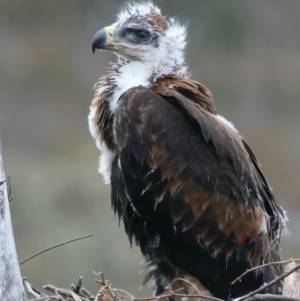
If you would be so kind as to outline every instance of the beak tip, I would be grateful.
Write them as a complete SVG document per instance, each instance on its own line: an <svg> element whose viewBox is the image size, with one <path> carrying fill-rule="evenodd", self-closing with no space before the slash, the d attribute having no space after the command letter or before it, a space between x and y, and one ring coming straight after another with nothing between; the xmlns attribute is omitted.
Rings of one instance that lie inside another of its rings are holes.
<svg viewBox="0 0 300 301"><path fill-rule="evenodd" d="M96 33L93 39L92 46L92 51L94 54L96 49L101 49L104 45L106 42L106 40L107 38L105 29L102 29Z"/></svg>

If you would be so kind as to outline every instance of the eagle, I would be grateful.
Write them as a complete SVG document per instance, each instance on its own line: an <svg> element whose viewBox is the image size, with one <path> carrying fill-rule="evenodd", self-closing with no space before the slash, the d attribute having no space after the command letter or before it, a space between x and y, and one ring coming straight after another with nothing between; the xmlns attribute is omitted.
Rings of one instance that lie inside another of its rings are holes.
<svg viewBox="0 0 300 301"><path fill-rule="evenodd" d="M93 53L96 49L110 51L117 55L117 59L95 85L95 92L88 118L90 131L100 151L99 171L103 176L104 182L110 184L112 208L122 222L131 244L135 242L140 248L150 270L145 281L152 281L155 295L161 294L177 278L189 280L200 291L222 299L236 298L260 287L283 273L282 265L268 265L251 272L233 284L234 280L248 269L279 260L279 242L286 229L287 215L275 197L251 149L232 123L216 113L212 94L205 86L191 79L185 59L187 28L176 19L165 17L157 6L150 1L127 4L118 14L115 23L98 31L92 41ZM278 282L263 293L282 294L282 283ZM191 291L182 281L181 286L186 293Z"/></svg>

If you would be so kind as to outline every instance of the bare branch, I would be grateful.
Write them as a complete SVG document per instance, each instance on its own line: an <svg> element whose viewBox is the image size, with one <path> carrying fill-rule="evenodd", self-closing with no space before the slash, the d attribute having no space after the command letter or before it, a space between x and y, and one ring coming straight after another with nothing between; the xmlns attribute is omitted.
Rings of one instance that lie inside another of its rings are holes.
<svg viewBox="0 0 300 301"><path fill-rule="evenodd" d="M71 286L73 290L73 292L77 294L77 295L81 297L86 298L89 300L94 301L96 297L92 295L89 291L82 286L83 281L82 277L79 277L78 281L76 285L72 284Z"/></svg>
<svg viewBox="0 0 300 301"><path fill-rule="evenodd" d="M255 296L248 299L246 300L249 301L259 301L263 300L266 301L299 301L299 299L292 298L285 296L280 295L264 294L256 294Z"/></svg>
<svg viewBox="0 0 300 301"><path fill-rule="evenodd" d="M58 244L55 245L41 251L35 254L24 260L19 263L20 265L23 264L33 258L41 254L53 249L61 246L75 241L84 239L89 237L94 236L94 234L90 234L82 237L75 238L65 242Z"/></svg>
<svg viewBox="0 0 300 301"><path fill-rule="evenodd" d="M258 289L251 292L250 293L239 298L236 298L235 301L239 301L246 300L251 297L254 296L259 293L270 287L281 280L300 269L300 265L296 265L296 266L288 271L287 271L280 276L275 278L275 279L266 284L262 286Z"/></svg>
<svg viewBox="0 0 300 301"><path fill-rule="evenodd" d="M26 289L28 293L32 296L36 298L41 297L50 297L40 291L34 287L28 282L25 279L23 282Z"/></svg>
<svg viewBox="0 0 300 301"><path fill-rule="evenodd" d="M269 263L258 266L252 268L247 270L237 278L231 283L232 285L234 284L243 277L247 274L253 271L267 266L281 264L286 264L294 262L300 262L300 259L291 259L289 260L273 262L269 262Z"/></svg>
<svg viewBox="0 0 300 301"><path fill-rule="evenodd" d="M67 300L62 297L58 295L52 296L48 296L46 295L42 297L38 297L30 300L28 301L72 301L68 299L69 300Z"/></svg>
<svg viewBox="0 0 300 301"><path fill-rule="evenodd" d="M45 284L44 289L45 289L54 293L64 298L69 298L70 300L81 301L90 301L90 300L79 296L73 292L67 289L64 289L56 287L53 285L48 285L50 284L46 285Z"/></svg>
<svg viewBox="0 0 300 301"><path fill-rule="evenodd" d="M41 297L42 295L42 294L39 290L37 293L37 289L36 291L27 281L24 281L24 286L25 286L28 293L35 298Z"/></svg>

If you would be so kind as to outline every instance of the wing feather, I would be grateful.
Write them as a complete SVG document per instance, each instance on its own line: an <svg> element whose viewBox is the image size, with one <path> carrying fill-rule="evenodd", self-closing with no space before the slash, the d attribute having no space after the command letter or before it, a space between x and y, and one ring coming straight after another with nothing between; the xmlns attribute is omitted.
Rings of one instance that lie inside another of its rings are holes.
<svg viewBox="0 0 300 301"><path fill-rule="evenodd" d="M210 246L216 253L223 251L229 256L236 248L242 244L249 259L254 264L259 264L267 254L271 241L281 233L283 212L276 201L261 171L253 154L238 132L225 124L215 115L213 104L209 103L210 94L194 82L176 80L169 89L171 79L156 83L151 89L140 87L136 87L129 90L122 95L119 101L114 120L114 133L121 160L121 167L125 183L128 188L131 203L138 214L145 220L156 214L160 218L155 206L164 206L170 215L171 221L183 231L192 231L195 238L206 246ZM147 194L147 201L140 200ZM129 174L129 162L132 166ZM155 170L155 176L150 178Z"/></svg>

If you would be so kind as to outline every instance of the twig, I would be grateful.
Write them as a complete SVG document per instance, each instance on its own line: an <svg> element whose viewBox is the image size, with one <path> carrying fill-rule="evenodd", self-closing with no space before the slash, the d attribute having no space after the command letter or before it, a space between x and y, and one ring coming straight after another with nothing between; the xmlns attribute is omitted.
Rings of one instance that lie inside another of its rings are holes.
<svg viewBox="0 0 300 301"><path fill-rule="evenodd" d="M174 297L179 297L184 298L182 297L191 298L198 298L216 301L223 301L225 300L221 299L211 296L209 296L201 294L197 287L193 283L186 279L182 278L176 278L170 283L169 288L166 292L162 293L162 294L155 297L145 298L133 298L134 301L154 301L159 300L163 298ZM185 282L194 287L198 294L194 295L181 294L177 293L175 293L179 290L184 289L182 288L178 289L174 291L175 290L171 290L171 288L176 281L181 281Z"/></svg>
<svg viewBox="0 0 300 301"><path fill-rule="evenodd" d="M120 292L129 296L131 300L134 300L136 298L128 292L124 290L114 288L113 290L117 292Z"/></svg>
<svg viewBox="0 0 300 301"><path fill-rule="evenodd" d="M72 286L74 292L78 294L79 293L82 286L82 277L79 277L79 279L76 285L77 286L71 285L71 288Z"/></svg>
<svg viewBox="0 0 300 301"><path fill-rule="evenodd" d="M0 180L0 185L1 187L4 183L9 181L10 177L5 178L4 180Z"/></svg>
<svg viewBox="0 0 300 301"><path fill-rule="evenodd" d="M33 288L31 284L29 282L25 281L23 282L26 289L29 294L35 298L40 297L49 297L45 295L43 295L41 294L43 293L38 290Z"/></svg>
<svg viewBox="0 0 300 301"><path fill-rule="evenodd" d="M88 290L83 287L81 290L81 291L85 296L86 294L86 297L93 301L94 299L95 301L95 296L91 294Z"/></svg>
<svg viewBox="0 0 300 301"><path fill-rule="evenodd" d="M43 288L49 291L57 294L62 296L63 297L72 297L72 295L68 293L68 292L63 289L58 288L53 285L47 284L49 285L44 285Z"/></svg>
<svg viewBox="0 0 300 301"><path fill-rule="evenodd" d="M30 301L65 301L61 298L63 297L57 296L47 296L43 297L40 297L29 300Z"/></svg>
<svg viewBox="0 0 300 301"><path fill-rule="evenodd" d="M256 294L256 295L246 300L249 301L263 301L261 300L268 301L299 301L300 299L297 299L281 295L265 294Z"/></svg>
<svg viewBox="0 0 300 301"><path fill-rule="evenodd" d="M83 278L81 277L80 276L76 285L72 284L71 286L73 290L73 292L77 294L77 295L81 297L86 298L89 300L93 301L95 300L95 296L92 295L88 290L83 287L82 288Z"/></svg>
<svg viewBox="0 0 300 301"><path fill-rule="evenodd" d="M19 263L20 265L23 264L28 261L37 256L50 250L61 246L78 240L84 239L89 237L94 236L94 234L91 234L81 237L70 240L59 244L57 244L41 251L20 262Z"/></svg>
<svg viewBox="0 0 300 301"><path fill-rule="evenodd" d="M189 298L201 298L214 301L225 301L225 300L210 296L199 294L195 295L179 294L172 291L168 292L166 292L161 294L161 295L155 297L143 298L135 298L132 300L137 301L147 301L158 300L162 298L169 297L179 297L184 298L182 297Z"/></svg>
<svg viewBox="0 0 300 301"><path fill-rule="evenodd" d="M225 300L210 296L202 295L204 294L194 295L190 295L182 294L172 293L172 295L170 296L179 297L184 298L182 297L191 298L198 298L210 300L217 301L225 301Z"/></svg>
<svg viewBox="0 0 300 301"><path fill-rule="evenodd" d="M28 293L29 294L35 298L30 300L31 301L43 301L60 300L55 296L49 296L40 291L34 287L27 281L26 282L26 277L23 278L23 283Z"/></svg>
<svg viewBox="0 0 300 301"><path fill-rule="evenodd" d="M280 261L267 263L259 266L257 266L247 270L237 278L231 283L232 285L234 284L243 277L247 274L253 271L267 266L279 264L287 264L293 262L300 262L300 259L289 259L291 260Z"/></svg>
<svg viewBox="0 0 300 301"><path fill-rule="evenodd" d="M248 294L238 298L234 299L234 301L240 301L245 300L251 297L256 295L256 294L261 292L270 287L281 280L285 278L296 271L300 269L300 265L296 265L295 267L284 273L281 276L277 277L273 280L257 289L253 291Z"/></svg>
<svg viewBox="0 0 300 301"><path fill-rule="evenodd" d="M11 194L12 190L10 182L11 177L8 177L7 180L8 194L9 203L10 202L13 200L13 198L11 198Z"/></svg>
<svg viewBox="0 0 300 301"><path fill-rule="evenodd" d="M12 197L11 199L11 189L12 191L11 187L10 182L11 177L10 176L5 179L3 180L0 180L0 186L1 186L6 182L7 182L8 194L8 199L10 203L13 199Z"/></svg>
<svg viewBox="0 0 300 301"><path fill-rule="evenodd" d="M111 284L108 280L106 280L103 273L101 273L102 280L99 280L95 279L96 282L100 283L103 287L104 290L107 290L113 299L116 299L117 295L112 289Z"/></svg>
<svg viewBox="0 0 300 301"><path fill-rule="evenodd" d="M44 288L45 289L54 293L55 293L60 296L64 298L68 298L69 301L73 300L78 301L76 300L85 301L90 301L89 299L82 297L67 289L63 289L55 287L54 285L48 285L50 284L43 286ZM72 298L71 300L69 299Z"/></svg>

